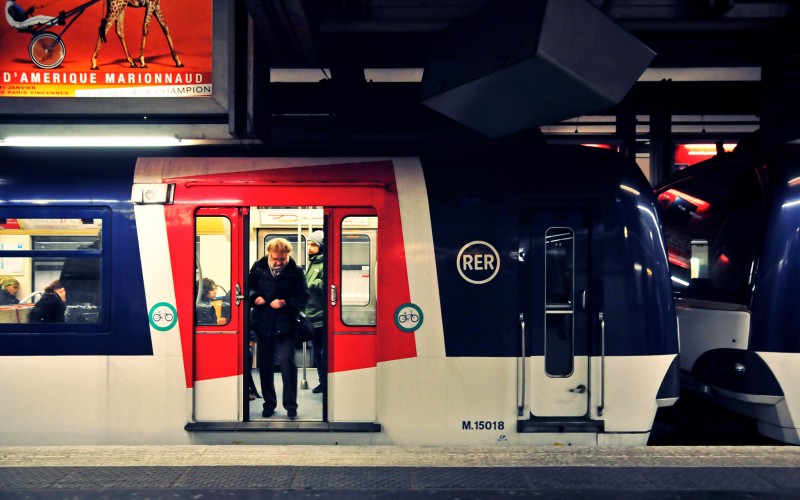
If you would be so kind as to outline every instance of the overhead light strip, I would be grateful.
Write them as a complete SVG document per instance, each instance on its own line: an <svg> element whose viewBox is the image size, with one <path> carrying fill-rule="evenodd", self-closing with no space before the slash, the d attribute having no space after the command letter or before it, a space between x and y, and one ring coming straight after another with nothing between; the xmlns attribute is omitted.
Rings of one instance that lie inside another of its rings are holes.
<svg viewBox="0 0 800 500"><path fill-rule="evenodd" d="M0 139L0 146L33 147L39 148L50 147L137 147L164 147L177 146L183 144L180 138L165 136L15 136Z"/></svg>

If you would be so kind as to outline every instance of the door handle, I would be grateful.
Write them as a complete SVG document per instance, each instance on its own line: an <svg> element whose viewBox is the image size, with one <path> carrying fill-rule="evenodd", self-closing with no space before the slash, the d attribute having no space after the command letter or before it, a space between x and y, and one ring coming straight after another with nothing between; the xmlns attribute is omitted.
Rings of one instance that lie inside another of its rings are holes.
<svg viewBox="0 0 800 500"><path fill-rule="evenodd" d="M236 302L235 302L237 306L240 305L241 300L242 300L246 298L241 294L241 289L239 284L235 284L235 296Z"/></svg>
<svg viewBox="0 0 800 500"><path fill-rule="evenodd" d="M331 285L330 290L330 296L331 304L332 306L336 306L337 302L337 289L335 285Z"/></svg>
<svg viewBox="0 0 800 500"><path fill-rule="evenodd" d="M581 384L574 388L569 390L569 392L578 393L583 393L587 390L586 389L585 385Z"/></svg>

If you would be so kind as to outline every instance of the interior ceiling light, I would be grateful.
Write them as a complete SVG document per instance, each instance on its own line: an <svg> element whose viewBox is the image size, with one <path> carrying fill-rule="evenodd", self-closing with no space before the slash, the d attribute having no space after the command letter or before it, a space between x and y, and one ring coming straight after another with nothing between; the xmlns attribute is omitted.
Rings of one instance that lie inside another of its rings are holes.
<svg viewBox="0 0 800 500"><path fill-rule="evenodd" d="M43 147L162 147L177 146L182 144L181 139L176 137L159 136L62 136L19 136L0 139L0 145L9 146L42 148Z"/></svg>
<svg viewBox="0 0 800 500"><path fill-rule="evenodd" d="M717 146L714 144L686 144L682 146L684 146L687 151L688 155L717 155ZM735 148L737 144L723 144L723 148L726 153L732 152Z"/></svg>

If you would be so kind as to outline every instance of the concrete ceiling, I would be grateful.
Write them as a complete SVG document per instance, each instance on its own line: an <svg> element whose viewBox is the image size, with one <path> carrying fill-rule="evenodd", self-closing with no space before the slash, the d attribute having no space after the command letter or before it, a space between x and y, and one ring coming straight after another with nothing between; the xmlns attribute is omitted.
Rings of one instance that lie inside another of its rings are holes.
<svg viewBox="0 0 800 500"><path fill-rule="evenodd" d="M243 0L268 48L271 67L326 67L351 66L373 68L424 67L432 40L447 27L473 14L490 4L489 0ZM800 18L800 1L788 0L586 0L658 53L651 66L663 68L733 66L759 66L770 43L770 35Z"/></svg>
<svg viewBox="0 0 800 500"><path fill-rule="evenodd" d="M333 141L364 145L355 138L368 136L384 144L393 135L398 141L425 140L445 129L448 137L461 134L458 126L419 105L419 75L427 63L433 45L447 28L481 11L494 0L240 0L252 20L255 63L271 70L273 77L264 106L257 109L254 121L267 124L272 136L265 141L280 145ZM758 115L765 109L762 69L775 60L800 67L800 2L795 0L585 0L657 53L645 74L617 108L601 110L603 114L645 115L656 112L680 115L746 116ZM365 76L365 69L392 69L382 77ZM468 140L472 132L463 131Z"/></svg>

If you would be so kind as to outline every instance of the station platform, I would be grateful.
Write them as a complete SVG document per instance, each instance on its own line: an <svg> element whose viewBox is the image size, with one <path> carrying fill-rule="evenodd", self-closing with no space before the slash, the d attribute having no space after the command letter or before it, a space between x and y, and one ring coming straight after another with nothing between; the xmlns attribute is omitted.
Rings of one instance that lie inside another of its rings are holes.
<svg viewBox="0 0 800 500"><path fill-rule="evenodd" d="M329 499L501 499L524 497L563 499L610 499L635 498L658 499L800 498L800 446L694 446L602 447L493 447L321 446L49 446L34 447L0 446L0 499L58 498L81 499L129 498L133 499L288 498Z"/></svg>

